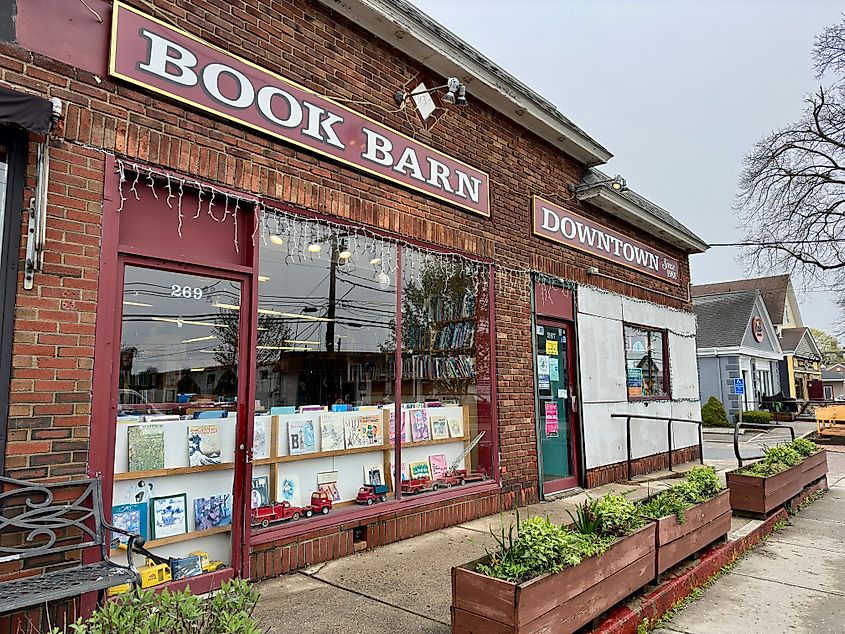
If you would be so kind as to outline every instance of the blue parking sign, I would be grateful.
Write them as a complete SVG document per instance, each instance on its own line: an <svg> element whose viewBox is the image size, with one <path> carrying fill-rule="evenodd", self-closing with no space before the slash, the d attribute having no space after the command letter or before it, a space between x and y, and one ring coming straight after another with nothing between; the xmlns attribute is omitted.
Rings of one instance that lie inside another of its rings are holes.
<svg viewBox="0 0 845 634"><path fill-rule="evenodd" d="M744 395L744 379L740 378L733 379L734 383L734 390L735 394L740 395Z"/></svg>

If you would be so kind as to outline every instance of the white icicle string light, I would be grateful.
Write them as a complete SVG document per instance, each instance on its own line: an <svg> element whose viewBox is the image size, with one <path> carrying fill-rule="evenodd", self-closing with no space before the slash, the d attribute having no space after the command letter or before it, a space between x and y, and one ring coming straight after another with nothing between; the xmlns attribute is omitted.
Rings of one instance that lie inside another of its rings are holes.
<svg viewBox="0 0 845 634"><path fill-rule="evenodd" d="M456 253L445 253L421 248L406 240L382 235L365 227L326 220L313 220L298 214L269 207L254 196L223 189L169 172L134 163L126 163L124 159L116 157L116 165L119 177L118 192L120 200L117 213L125 209L127 172L133 172L134 177L129 191L140 201L137 186L141 177L145 178L152 193L157 200L156 182L162 182L167 192L167 206L173 209L172 199L177 198L177 233L181 239L185 216L182 207L186 187L196 189L198 201L197 211L193 218L198 218L202 209L203 196L210 196L208 212L216 222L225 222L231 210L233 225L233 238L235 249L239 254L238 215L241 202L251 205L258 216L253 236L253 245L259 223L262 239L266 239L269 217L274 218L278 235L284 234L287 253L285 262L302 261L312 235L324 239L335 232L342 233L352 254L350 264L363 257L366 262L380 255L382 262L372 268L389 274L395 272L397 266L396 257L388 258L387 253L395 253L396 247L401 246L406 256L402 279L421 288L426 272L437 266L443 271L444 288L448 288L449 281L456 276L470 275L473 279L473 290L477 295L488 284L487 273L491 267L496 273L495 283L498 291L520 302L529 302L534 278L543 282L536 301L546 303L552 300L551 287L556 286L570 289L581 288L612 295L619 294L590 284L572 281L526 267L511 267ZM690 315L688 311L624 295L626 301L656 306L664 310ZM223 218L216 218L212 211L215 196L221 196L225 200ZM694 338L695 334L669 330L675 337ZM173 183L178 184L179 192L174 194ZM230 199L234 199L234 208L229 210ZM676 301L683 302L685 298L677 296ZM439 258L438 265L431 261Z"/></svg>

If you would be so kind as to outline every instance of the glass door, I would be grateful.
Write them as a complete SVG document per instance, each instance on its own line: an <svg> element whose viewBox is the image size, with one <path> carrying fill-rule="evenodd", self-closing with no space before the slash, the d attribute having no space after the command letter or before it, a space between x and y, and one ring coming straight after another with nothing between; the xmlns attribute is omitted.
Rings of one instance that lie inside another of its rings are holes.
<svg viewBox="0 0 845 634"><path fill-rule="evenodd" d="M572 328L568 323L538 322L535 339L537 376L536 383L539 425L541 476L544 494L577 487L577 478L574 445L576 413L576 399L573 391L575 385Z"/></svg>
<svg viewBox="0 0 845 634"><path fill-rule="evenodd" d="M126 264L124 268L120 350L117 371L117 411L114 454L113 523L144 534L148 551L170 565L160 573L177 580L232 566L232 530L242 516L233 499L234 490L241 341L240 312L242 301L242 282L210 276ZM137 555L136 565L145 564L145 556ZM118 540L111 547L126 548Z"/></svg>

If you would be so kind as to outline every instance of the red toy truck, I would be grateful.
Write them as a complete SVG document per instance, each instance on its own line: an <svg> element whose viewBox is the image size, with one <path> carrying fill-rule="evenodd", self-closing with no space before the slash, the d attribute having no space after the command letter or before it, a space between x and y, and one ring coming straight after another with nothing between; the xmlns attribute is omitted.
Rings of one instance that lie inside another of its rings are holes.
<svg viewBox="0 0 845 634"><path fill-rule="evenodd" d="M267 527L271 523L289 520L298 520L303 514L303 509L299 507L295 507L286 501L272 503L268 505L258 507L252 510L252 525L259 525L263 528Z"/></svg>
<svg viewBox="0 0 845 634"><path fill-rule="evenodd" d="M306 518L319 513L324 515L329 513L332 509L333 503L330 497L325 492L312 492L310 505L303 508L303 512Z"/></svg>
<svg viewBox="0 0 845 634"><path fill-rule="evenodd" d="M371 505L375 502L385 502L387 499L387 495L388 489L387 485L376 485L366 484L360 488L356 498L356 503L361 504Z"/></svg>
<svg viewBox="0 0 845 634"><path fill-rule="evenodd" d="M403 481L401 487L402 493L412 494L435 490L437 488L430 478L426 477L416 478Z"/></svg>

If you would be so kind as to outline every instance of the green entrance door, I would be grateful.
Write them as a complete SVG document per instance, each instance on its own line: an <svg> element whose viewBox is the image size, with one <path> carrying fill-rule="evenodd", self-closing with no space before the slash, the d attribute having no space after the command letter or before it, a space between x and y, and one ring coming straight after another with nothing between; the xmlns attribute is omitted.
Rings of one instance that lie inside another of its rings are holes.
<svg viewBox="0 0 845 634"><path fill-rule="evenodd" d="M569 323L540 322L536 329L536 383L539 426L541 474L544 494L559 491L577 486L576 462L574 448L574 437L576 410L576 400L573 392L575 384L574 376L572 327Z"/></svg>

